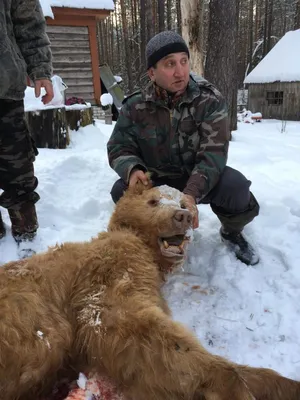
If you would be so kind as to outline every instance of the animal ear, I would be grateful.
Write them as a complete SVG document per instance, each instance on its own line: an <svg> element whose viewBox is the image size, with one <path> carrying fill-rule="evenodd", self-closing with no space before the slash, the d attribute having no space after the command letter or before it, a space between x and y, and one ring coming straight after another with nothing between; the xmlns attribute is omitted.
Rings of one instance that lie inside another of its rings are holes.
<svg viewBox="0 0 300 400"><path fill-rule="evenodd" d="M127 191L135 195L140 195L146 190L148 190L152 188L153 187L153 183L151 179L151 175L149 172L145 172L147 173L145 174L148 180L148 184L146 186L143 182L139 181L136 183L135 187L127 189L129 190Z"/></svg>

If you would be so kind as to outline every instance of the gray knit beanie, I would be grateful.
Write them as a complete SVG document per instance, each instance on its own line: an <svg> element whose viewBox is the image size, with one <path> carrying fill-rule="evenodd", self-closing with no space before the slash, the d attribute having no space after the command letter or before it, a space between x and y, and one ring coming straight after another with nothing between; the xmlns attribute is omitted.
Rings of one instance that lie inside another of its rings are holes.
<svg viewBox="0 0 300 400"><path fill-rule="evenodd" d="M189 55L189 51L186 43L180 35L175 32L171 31L163 31L154 36L148 43L146 47L146 51L147 69L153 66L161 59L169 54L174 53L181 52L185 52Z"/></svg>

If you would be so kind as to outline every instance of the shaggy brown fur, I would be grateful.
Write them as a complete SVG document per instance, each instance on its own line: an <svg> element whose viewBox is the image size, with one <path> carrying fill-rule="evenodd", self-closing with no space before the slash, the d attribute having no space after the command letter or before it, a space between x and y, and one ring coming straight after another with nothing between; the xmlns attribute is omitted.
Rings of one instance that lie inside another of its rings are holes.
<svg viewBox="0 0 300 400"><path fill-rule="evenodd" d="M1 400L35 399L38 392L47 388L56 378L56 372L71 364L75 369L88 372L92 370L107 374L119 385L129 400L198 400L204 397L208 400L300 400L300 383L282 377L269 370L240 366L207 352L189 330L171 319L169 311L160 291L161 282L158 266L161 247L160 238L184 234L191 221L190 212L160 203L161 194L157 188L136 193L129 190L119 202L111 219L109 229L90 242L82 243L68 243L26 260L8 263L0 271L0 394Z"/></svg>

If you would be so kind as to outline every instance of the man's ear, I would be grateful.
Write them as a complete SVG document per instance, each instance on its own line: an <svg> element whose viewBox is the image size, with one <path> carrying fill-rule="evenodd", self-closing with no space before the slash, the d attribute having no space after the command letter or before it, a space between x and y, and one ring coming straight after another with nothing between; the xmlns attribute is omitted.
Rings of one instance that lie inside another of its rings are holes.
<svg viewBox="0 0 300 400"><path fill-rule="evenodd" d="M147 72L150 79L150 80L154 82L155 80L154 71L154 67L150 67Z"/></svg>

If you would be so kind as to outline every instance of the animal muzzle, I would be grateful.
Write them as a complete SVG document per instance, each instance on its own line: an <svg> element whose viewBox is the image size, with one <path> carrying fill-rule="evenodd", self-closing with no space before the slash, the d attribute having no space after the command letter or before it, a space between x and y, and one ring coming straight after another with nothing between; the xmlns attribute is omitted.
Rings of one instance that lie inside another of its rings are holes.
<svg viewBox="0 0 300 400"><path fill-rule="evenodd" d="M184 232L186 231L191 227L193 218L192 219L192 214L187 210L178 210L177 212L176 210L173 216L173 222L175 229Z"/></svg>

